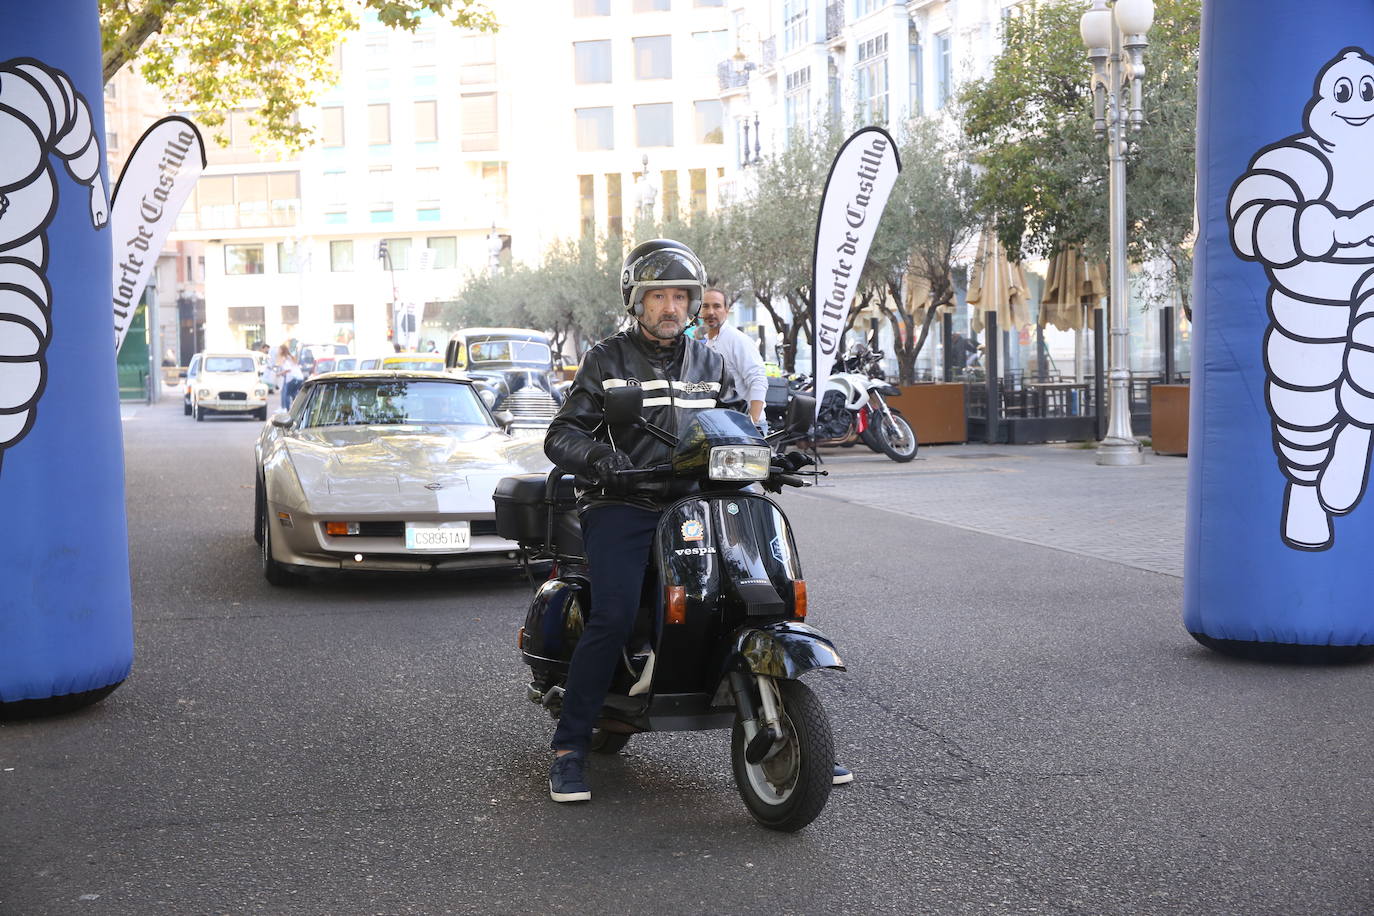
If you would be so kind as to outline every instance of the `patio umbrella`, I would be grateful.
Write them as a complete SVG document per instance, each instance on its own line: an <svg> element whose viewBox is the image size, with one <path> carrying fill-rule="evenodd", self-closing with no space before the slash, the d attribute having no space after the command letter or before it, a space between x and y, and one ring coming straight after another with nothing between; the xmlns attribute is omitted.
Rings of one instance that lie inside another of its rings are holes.
<svg viewBox="0 0 1374 916"><path fill-rule="evenodd" d="M1048 324L1060 330L1079 330L1093 327L1093 310L1102 298L1107 295L1107 270L1104 264L1084 258L1079 248L1071 245L1062 249L1050 260L1040 315L1040 325Z"/></svg>
<svg viewBox="0 0 1374 916"><path fill-rule="evenodd" d="M978 251L970 276L967 301L975 309L971 325L974 332L983 332L986 311L996 311L999 329L1010 331L1031 325L1028 289L1021 265L1010 263L990 223L984 228L979 240Z"/></svg>

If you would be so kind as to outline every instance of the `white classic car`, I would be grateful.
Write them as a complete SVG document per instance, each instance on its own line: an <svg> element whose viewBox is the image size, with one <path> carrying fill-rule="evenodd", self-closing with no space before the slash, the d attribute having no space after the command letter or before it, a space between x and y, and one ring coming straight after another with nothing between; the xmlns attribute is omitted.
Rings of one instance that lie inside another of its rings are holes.
<svg viewBox="0 0 1374 916"><path fill-rule="evenodd" d="M427 571L516 564L518 545L496 534L493 492L502 476L549 471L541 440L511 438L484 404L469 380L433 372L335 372L306 381L289 412L274 415L255 445L257 464L254 536L259 544L263 576L273 585L292 584L305 569Z"/></svg>
<svg viewBox="0 0 1374 916"><path fill-rule="evenodd" d="M214 413L247 415L265 421L267 414L268 387L261 379L261 355L251 351L205 351L194 356L190 365L184 389L184 404L187 413L199 421Z"/></svg>

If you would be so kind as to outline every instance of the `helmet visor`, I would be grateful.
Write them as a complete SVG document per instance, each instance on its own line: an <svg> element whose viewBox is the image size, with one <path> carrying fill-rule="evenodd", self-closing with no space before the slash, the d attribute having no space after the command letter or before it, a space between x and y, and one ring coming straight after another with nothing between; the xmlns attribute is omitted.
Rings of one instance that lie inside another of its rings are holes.
<svg viewBox="0 0 1374 916"><path fill-rule="evenodd" d="M677 280L686 281L684 285L700 285L702 281L697 264L688 256L681 251L661 250L649 254L642 258L634 265L632 283L655 283L659 285L666 285L663 281Z"/></svg>

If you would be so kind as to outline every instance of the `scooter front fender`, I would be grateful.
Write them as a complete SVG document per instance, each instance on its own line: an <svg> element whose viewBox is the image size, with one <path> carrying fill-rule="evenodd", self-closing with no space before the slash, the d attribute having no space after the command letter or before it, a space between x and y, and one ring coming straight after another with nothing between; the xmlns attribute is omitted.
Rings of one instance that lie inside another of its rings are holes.
<svg viewBox="0 0 1374 916"><path fill-rule="evenodd" d="M750 626L741 627L732 634L727 644L728 648L719 670L721 680L733 669L776 678L795 679L816 668L847 670L830 639L818 630L804 623L785 621L756 627Z"/></svg>

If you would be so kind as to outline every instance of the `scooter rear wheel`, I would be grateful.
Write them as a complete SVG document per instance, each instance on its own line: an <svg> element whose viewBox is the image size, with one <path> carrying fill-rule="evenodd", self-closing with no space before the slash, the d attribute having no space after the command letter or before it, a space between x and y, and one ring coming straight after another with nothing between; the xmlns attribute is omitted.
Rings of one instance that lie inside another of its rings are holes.
<svg viewBox="0 0 1374 916"><path fill-rule="evenodd" d="M819 699L806 685L794 680L774 681L779 692L781 724L785 743L768 758L757 764L750 764L745 757L748 742L742 722L737 718L732 731L731 756L737 788L747 808L758 823L769 829L792 832L802 829L818 816L828 800L832 785L834 761L833 743L827 716Z"/></svg>

